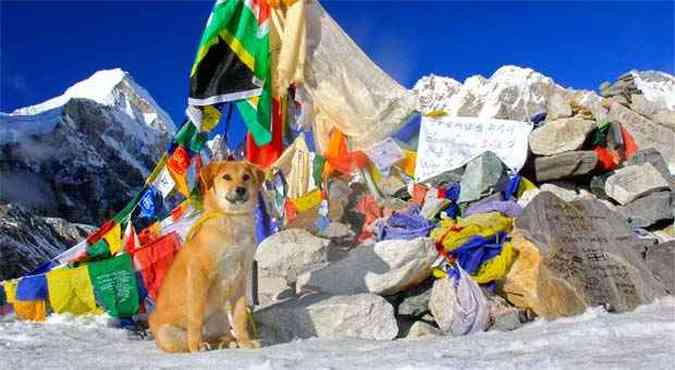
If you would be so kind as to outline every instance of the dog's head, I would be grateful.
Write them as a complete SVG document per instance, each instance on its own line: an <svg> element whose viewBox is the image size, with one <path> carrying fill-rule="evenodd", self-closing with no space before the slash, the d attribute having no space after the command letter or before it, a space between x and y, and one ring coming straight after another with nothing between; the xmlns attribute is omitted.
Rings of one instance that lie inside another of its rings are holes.
<svg viewBox="0 0 675 370"><path fill-rule="evenodd" d="M256 204L258 191L264 180L264 173L261 169L246 161L215 161L201 169L200 176L206 190L205 205L216 208L220 211L226 213L247 213L254 209Z"/></svg>

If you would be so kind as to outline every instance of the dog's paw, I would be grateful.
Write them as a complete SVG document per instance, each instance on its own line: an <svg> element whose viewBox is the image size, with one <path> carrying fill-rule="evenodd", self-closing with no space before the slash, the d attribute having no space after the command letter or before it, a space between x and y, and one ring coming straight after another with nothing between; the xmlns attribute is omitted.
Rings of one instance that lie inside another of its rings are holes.
<svg viewBox="0 0 675 370"><path fill-rule="evenodd" d="M254 349L262 347L261 346L261 344L259 340L249 340L247 341L240 341L238 344L240 348Z"/></svg>
<svg viewBox="0 0 675 370"><path fill-rule="evenodd" d="M206 343L208 342L204 342L200 344L199 349L200 352L210 351L213 349L211 345L212 344Z"/></svg>

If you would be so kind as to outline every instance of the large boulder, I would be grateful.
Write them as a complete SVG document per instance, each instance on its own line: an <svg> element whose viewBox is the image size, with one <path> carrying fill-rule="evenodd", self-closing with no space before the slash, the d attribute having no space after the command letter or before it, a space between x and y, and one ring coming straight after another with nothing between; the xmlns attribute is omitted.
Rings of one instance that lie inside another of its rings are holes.
<svg viewBox="0 0 675 370"><path fill-rule="evenodd" d="M568 178L577 176L586 175L595 169L598 159L597 154L593 151L572 151L545 157L537 157L534 162L536 180L539 182Z"/></svg>
<svg viewBox="0 0 675 370"><path fill-rule="evenodd" d="M393 308L384 298L373 294L362 294L346 296L330 296L318 294L310 295L274 304L260 309L254 312L253 316L259 327L263 341L267 344L273 344L287 342L297 338L324 337L346 337L381 340L390 340L396 337L398 330Z"/></svg>
<svg viewBox="0 0 675 370"><path fill-rule="evenodd" d="M663 283L668 293L675 296L675 241L669 241L669 242L653 245L648 247L645 255L646 263L648 267L657 279Z"/></svg>
<svg viewBox="0 0 675 370"><path fill-rule="evenodd" d="M529 137L529 143L531 151L535 154L540 155L551 155L580 149L589 134L596 126L594 121L575 118L562 118L547 123L543 126L533 131Z"/></svg>
<svg viewBox="0 0 675 370"><path fill-rule="evenodd" d="M420 283L431 275L431 266L437 255L433 240L426 238L419 238L412 240L388 240L369 245L362 245L352 250L344 259L330 264L317 270L306 273L298 277L297 286L298 290L317 291L332 294L353 294L369 292L384 295L394 294Z"/></svg>
<svg viewBox="0 0 675 370"><path fill-rule="evenodd" d="M460 202L469 202L477 200L493 191L499 181L505 175L505 168L497 155L492 152L486 152L467 163L466 168L460 183L461 190L458 201Z"/></svg>
<svg viewBox="0 0 675 370"><path fill-rule="evenodd" d="M301 229L288 229L275 234L269 237L262 242L258 248L256 254L256 259L258 263L258 274L262 277L280 277L291 283L296 281L298 276L309 269L317 267L327 262L327 248L330 243L329 240L316 237L305 230Z"/></svg>
<svg viewBox="0 0 675 370"><path fill-rule="evenodd" d="M617 121L621 123L623 127L627 129L634 138L639 148L643 149L654 148L662 154L666 162L671 173L675 173L675 140L675 128L654 122L635 112L627 108L619 102L610 100L608 119L612 121Z"/></svg>
<svg viewBox="0 0 675 370"><path fill-rule="evenodd" d="M642 242L634 238L630 228L619 215L597 200L583 199L568 203L549 192L542 192L531 201L521 217L516 220L516 229L511 234L513 246L518 252L518 256L501 287L502 292L509 301L519 307L532 309L535 313L548 319L582 313L589 306L603 305L612 311L621 312L633 309L639 305L651 302L655 298L666 293L663 284L656 280L640 255Z"/></svg>
<svg viewBox="0 0 675 370"><path fill-rule="evenodd" d="M256 258L258 269L258 301L263 305L273 302L281 298L294 295L295 291L295 285L298 275L312 269L317 268L328 261L328 253L330 240L317 237L302 229L287 229L273 235L264 240L257 249Z"/></svg>
<svg viewBox="0 0 675 370"><path fill-rule="evenodd" d="M618 170L606 180L605 187L605 191L607 195L623 205L652 192L669 189L670 185L666 179L660 174L656 168L649 163L642 163L644 164L631 165Z"/></svg>
<svg viewBox="0 0 675 370"><path fill-rule="evenodd" d="M619 206L618 210L632 227L637 228L642 228L650 226L661 221L673 219L672 195L671 191L659 191L634 200L624 206Z"/></svg>

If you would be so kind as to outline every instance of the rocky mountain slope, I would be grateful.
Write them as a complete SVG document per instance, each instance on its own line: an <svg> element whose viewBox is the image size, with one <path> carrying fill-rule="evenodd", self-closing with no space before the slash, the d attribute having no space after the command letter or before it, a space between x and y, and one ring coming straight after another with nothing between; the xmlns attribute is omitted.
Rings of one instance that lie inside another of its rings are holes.
<svg viewBox="0 0 675 370"><path fill-rule="evenodd" d="M174 122L158 105L146 90L136 83L128 73L120 69L100 71L67 89L62 95L39 104L18 109L11 113L0 113L0 218L0 279L19 276L81 239L90 229L79 224L97 225L123 207L141 186L175 132ZM58 228L76 230L65 237Z"/></svg>
<svg viewBox="0 0 675 370"><path fill-rule="evenodd" d="M174 133L174 123L147 92L121 69L101 71L67 89L63 95L36 105L19 109L9 114L0 113L0 175L3 189L0 199L3 203L19 204L37 215L60 217L72 222L98 224L108 216L109 211L121 208L142 184Z"/></svg>

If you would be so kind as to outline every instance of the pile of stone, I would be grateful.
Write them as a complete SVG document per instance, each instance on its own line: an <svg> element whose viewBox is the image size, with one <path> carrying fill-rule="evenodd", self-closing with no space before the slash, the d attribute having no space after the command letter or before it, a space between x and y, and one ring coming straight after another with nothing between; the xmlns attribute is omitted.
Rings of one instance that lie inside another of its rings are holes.
<svg viewBox="0 0 675 370"><path fill-rule="evenodd" d="M602 97L589 93L556 92L546 97L545 118L529 136L529 159L520 175L537 185L517 196L518 211L508 215L514 220L508 238L516 255L506 274L492 284L480 286L473 280L431 276L439 257L436 240L426 237L403 240L360 239L367 217L354 209L362 198L374 195L359 181L348 184L337 180L332 185L342 190L331 202L331 223L327 230L292 228L277 233L263 242L257 252L260 306L253 312L262 339L269 344L288 342L296 338L342 336L386 340L434 335L461 335L486 330L515 330L537 317L551 319L579 314L596 305L610 312L624 312L668 294L675 294L674 179L671 173L675 168L675 122L671 121L675 107L654 103L648 116L644 109L645 86L656 77L631 72L612 84L602 84ZM457 203L463 212L480 202L497 199L509 177L505 165L489 151L462 167L430 180L426 185L431 189L444 184L459 182L461 190ZM377 200L386 209L404 209L411 201L411 189L393 175L378 182ZM435 217L448 205L428 192L420 214ZM611 162L599 157L598 145L614 155ZM459 294L463 288L470 296Z"/></svg>

